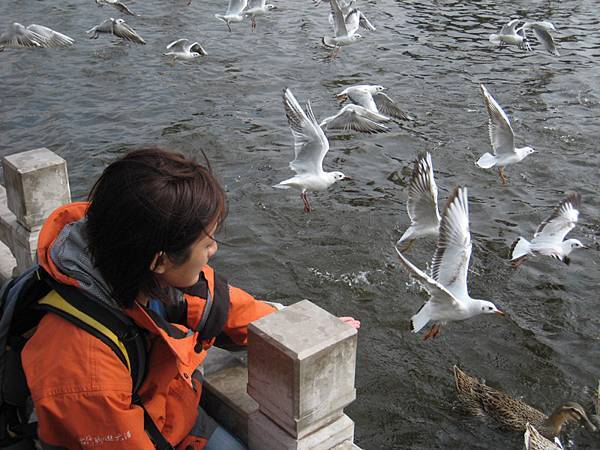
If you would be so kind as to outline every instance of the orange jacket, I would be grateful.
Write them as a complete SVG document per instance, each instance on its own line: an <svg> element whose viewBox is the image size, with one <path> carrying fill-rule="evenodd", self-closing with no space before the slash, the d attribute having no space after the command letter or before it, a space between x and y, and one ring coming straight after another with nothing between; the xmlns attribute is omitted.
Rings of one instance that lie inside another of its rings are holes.
<svg viewBox="0 0 600 450"><path fill-rule="evenodd" d="M23 365L39 422L38 436L44 443L71 448L151 449L155 448L144 430L143 409L132 403L132 380L127 368L118 358L111 348L95 337L55 314L47 313L22 352ZM215 338L201 340L201 345L196 345L201 330L196 329L206 305L206 299L199 295L184 294L185 309L184 325L160 320L139 305L125 311L138 325L148 331L148 370L139 394L148 412L167 440L174 446L192 445L193 449L201 449L206 441L188 436L196 420L201 391L201 384L192 377L192 373L205 359L207 349L214 343ZM244 291L228 285L207 266L203 269L204 285L214 300L214 307L221 310L223 320L215 322L229 342L244 346L247 341L247 324L274 311L272 307L255 299ZM88 203L76 203L58 208L46 221L39 235L38 256L40 265L58 281L66 284L78 286L78 281L61 273L50 257L50 250L61 229L67 224L84 217ZM228 292L229 305L217 305L228 295L223 295L224 288Z"/></svg>

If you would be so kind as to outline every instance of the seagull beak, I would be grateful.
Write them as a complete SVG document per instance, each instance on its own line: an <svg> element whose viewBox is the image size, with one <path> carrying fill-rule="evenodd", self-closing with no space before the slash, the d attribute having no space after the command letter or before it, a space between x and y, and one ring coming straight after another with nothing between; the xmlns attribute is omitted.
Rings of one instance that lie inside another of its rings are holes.
<svg viewBox="0 0 600 450"><path fill-rule="evenodd" d="M499 310L498 310L494 312L498 315L504 316L507 315L503 312Z"/></svg>
<svg viewBox="0 0 600 450"><path fill-rule="evenodd" d="M348 176L343 176L345 177L341 180L344 181L348 180L352 180L354 179Z"/></svg>
<svg viewBox="0 0 600 450"><path fill-rule="evenodd" d="M348 98L349 97L345 94L340 94L336 95L337 99L342 103L346 101Z"/></svg>

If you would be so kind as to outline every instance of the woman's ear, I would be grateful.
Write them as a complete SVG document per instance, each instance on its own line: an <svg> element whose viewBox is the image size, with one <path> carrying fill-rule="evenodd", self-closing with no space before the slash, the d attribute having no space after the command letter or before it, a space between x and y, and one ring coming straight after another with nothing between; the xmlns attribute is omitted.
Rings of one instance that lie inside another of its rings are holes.
<svg viewBox="0 0 600 450"><path fill-rule="evenodd" d="M165 255L163 251L160 251L155 254L151 262L150 267L149 267L151 271L157 274L161 274L165 272L166 271L166 267L164 255Z"/></svg>

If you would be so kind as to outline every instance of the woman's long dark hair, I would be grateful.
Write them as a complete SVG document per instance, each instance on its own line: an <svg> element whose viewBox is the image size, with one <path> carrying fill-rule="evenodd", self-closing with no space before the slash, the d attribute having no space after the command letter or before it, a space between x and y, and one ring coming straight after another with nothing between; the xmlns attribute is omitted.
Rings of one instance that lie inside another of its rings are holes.
<svg viewBox="0 0 600 450"><path fill-rule="evenodd" d="M157 252L165 252L175 264L181 264L189 258L191 245L204 233L208 234L210 227L223 221L227 213L224 191L208 169L178 153L159 148L150 148L134 151L109 165L94 185L89 196L90 204L87 211L87 237L94 264L111 288L113 297L123 308L131 307L139 293L164 299L164 294L149 268Z"/></svg>

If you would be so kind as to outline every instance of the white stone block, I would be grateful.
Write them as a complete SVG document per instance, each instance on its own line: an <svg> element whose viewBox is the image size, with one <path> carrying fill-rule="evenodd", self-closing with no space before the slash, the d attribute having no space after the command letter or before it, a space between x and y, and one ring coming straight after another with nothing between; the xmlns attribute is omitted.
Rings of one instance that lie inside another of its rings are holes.
<svg viewBox="0 0 600 450"><path fill-rule="evenodd" d="M59 206L70 202L70 191L65 159L45 148L40 148L7 156L2 160L9 209L15 214L19 223L29 230L39 227L50 212Z"/></svg>
<svg viewBox="0 0 600 450"><path fill-rule="evenodd" d="M356 391L354 386L355 376L357 336L356 330L321 308L308 301L304 300L252 323L249 327L248 366L248 392L257 402L261 411L293 437L300 439L343 415L343 408L355 399Z"/></svg>
<svg viewBox="0 0 600 450"><path fill-rule="evenodd" d="M336 447L343 443L352 442L354 437L354 423L346 414L342 416L300 439L296 439L280 428L267 417L259 411L250 416L249 427L248 444L249 450L328 450Z"/></svg>

